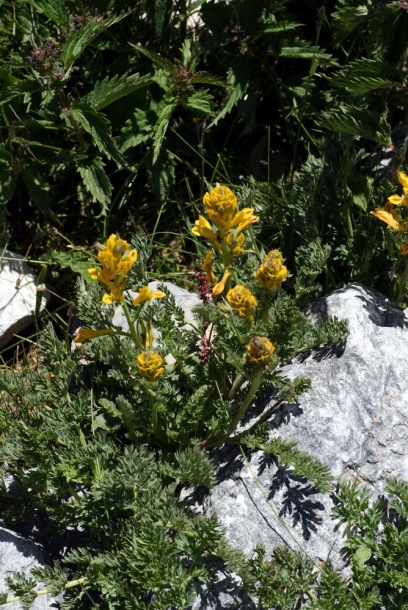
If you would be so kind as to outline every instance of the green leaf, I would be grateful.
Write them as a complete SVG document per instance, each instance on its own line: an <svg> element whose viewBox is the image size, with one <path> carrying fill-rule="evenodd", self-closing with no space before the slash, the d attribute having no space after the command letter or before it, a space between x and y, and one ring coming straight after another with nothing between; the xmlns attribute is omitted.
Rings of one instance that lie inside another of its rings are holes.
<svg viewBox="0 0 408 610"><path fill-rule="evenodd" d="M65 3L60 0L28 0L29 4L35 8L38 12L42 13L51 20L60 25L66 25L68 22L69 16L65 6Z"/></svg>
<svg viewBox="0 0 408 610"><path fill-rule="evenodd" d="M319 63L327 63L331 65L336 65L337 63L333 58L331 54L327 54L317 46L300 39L295 39L295 41L289 46L282 47L279 53L280 58L281 57L312 60L315 59L319 61Z"/></svg>
<svg viewBox="0 0 408 610"><path fill-rule="evenodd" d="M188 97L184 103L185 107L201 112L209 116L212 112L212 97L209 95L207 90L202 90L194 93Z"/></svg>
<svg viewBox="0 0 408 610"><path fill-rule="evenodd" d="M118 100L140 89L150 85L153 81L149 74L141 77L138 73L130 76L126 75L120 76L116 75L112 78L107 77L103 80L96 83L92 92L85 98L87 103L91 105L94 110L98 111Z"/></svg>
<svg viewBox="0 0 408 610"><path fill-rule="evenodd" d="M119 151L110 133L110 124L107 118L103 114L96 111L90 107L80 102L70 110L72 118L82 126L84 130L90 134L97 148L110 159L114 160L118 166L126 166L125 159Z"/></svg>
<svg viewBox="0 0 408 610"><path fill-rule="evenodd" d="M363 137L378 143L388 148L392 146L391 139L391 131L390 126L384 117L366 109L361 109L354 106L340 105L339 108L323 112L319 122L321 126L333 132L346 134L358 137Z"/></svg>
<svg viewBox="0 0 408 610"><path fill-rule="evenodd" d="M164 58L158 54L145 48L141 46L130 43L130 46L147 57L149 59L155 64L162 68L164 70L172 75L176 75L176 69L175 64Z"/></svg>
<svg viewBox="0 0 408 610"><path fill-rule="evenodd" d="M169 96L164 98L161 107L159 111L158 118L155 130L154 138L153 159L152 163L155 164L160 153L161 147L168 127L172 112L173 112L177 105L177 100L174 98Z"/></svg>
<svg viewBox="0 0 408 610"><path fill-rule="evenodd" d="M126 121L118 141L118 148L123 154L127 149L135 147L148 140L154 134L154 126L157 119L157 115L151 111L146 112L137 108L132 117Z"/></svg>
<svg viewBox="0 0 408 610"><path fill-rule="evenodd" d="M344 90L353 95L359 95L364 94L372 90L402 84L402 78L400 73L394 66L367 58L363 58L351 63L331 78L331 84L336 87Z"/></svg>
<svg viewBox="0 0 408 610"><path fill-rule="evenodd" d="M360 546L354 554L354 559L360 568L363 568L365 564L371 557L372 553L369 547L363 544L364 545Z"/></svg>
<svg viewBox="0 0 408 610"><path fill-rule="evenodd" d="M110 181L103 168L104 164L100 158L95 158L87 164L82 164L77 166L77 170L81 177L85 187L92 196L94 201L98 201L102 206L101 214L105 214L110 203L112 188Z"/></svg>
<svg viewBox="0 0 408 610"><path fill-rule="evenodd" d="M358 0L338 0L337 9L332 15L335 30L334 37L337 44L341 44L348 35L362 23L363 23L368 16L369 9L372 4L371 0Z"/></svg>
<svg viewBox="0 0 408 610"><path fill-rule="evenodd" d="M77 32L76 32L66 41L61 58L65 68L70 68L92 41L108 28L117 23L129 15L129 12L118 16L103 20L103 19L91 21L84 28Z"/></svg>
<svg viewBox="0 0 408 610"><path fill-rule="evenodd" d="M18 79L13 79L9 85L5 86L2 92L0 101L0 105L4 104L8 102L21 95L32 94L41 91L41 87L40 83L36 80L31 80L28 78L23 81L16 80Z"/></svg>

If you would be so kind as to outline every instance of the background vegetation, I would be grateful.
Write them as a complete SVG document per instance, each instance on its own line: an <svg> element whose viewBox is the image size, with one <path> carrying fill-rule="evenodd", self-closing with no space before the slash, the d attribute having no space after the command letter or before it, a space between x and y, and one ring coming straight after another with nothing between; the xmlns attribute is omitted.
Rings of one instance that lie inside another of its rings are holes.
<svg viewBox="0 0 408 610"><path fill-rule="evenodd" d="M197 560L216 556L241 574L248 588L265 608L328 607L341 597L344 608L403 608L406 603L406 488L393 482L394 514L370 505L355 489L340 492L338 516L348 522L354 581L347 585L328 567L317 585L314 567L282 552L266 565L261 552L251 565L227 546L215 524L184 513L174 500L180 485L188 481L209 486L215 482L205 453L197 455L183 438L183 452L167 461L140 447L129 401L134 388L119 367L112 375L104 406L110 417L97 420L88 386L82 387L75 357L67 355L74 288L78 276L85 276L90 257L112 232L125 239L143 229L150 277L172 280L196 290L194 267L201 264L205 246L190 232L205 192L217 182L234 187L243 206L254 208L261 221L253 228L266 250L279 247L292 274L284 290L300 306L352 281L366 283L402 304L408 300L400 281L404 264L390 231L369 214L396 191L396 170L404 170L408 143L407 102L408 3L404 0L331 0L323 5L313 0L177 0L0 0L0 244L26 256L53 294L49 315L56 324L41 336L41 365L17 376L15 345L2 355L4 374L1 379L1 457L22 485L13 502L4 490L4 514L10 523L38 510L55 545L51 554L58 562L40 577L58 591L73 577L87 584L66 594L67 607L184 608L191 600L191 583L212 578L212 570ZM100 360L95 382L102 385L113 351L97 342L88 354ZM61 537L80 523L87 539L70 543L71 555L63 557ZM299 576L290 597L276 586L288 568ZM91 304L79 289L79 308L91 321L97 315ZM282 296L280 315L298 315ZM134 489L150 498L148 512ZM26 593L31 587L21 580L15 591ZM352 508L360 501L361 509L357 517ZM134 571L128 572L129 557L133 558ZM300 349L294 337L292 356ZM27 489L38 491L34 501ZM117 399L117 386L125 390Z"/></svg>

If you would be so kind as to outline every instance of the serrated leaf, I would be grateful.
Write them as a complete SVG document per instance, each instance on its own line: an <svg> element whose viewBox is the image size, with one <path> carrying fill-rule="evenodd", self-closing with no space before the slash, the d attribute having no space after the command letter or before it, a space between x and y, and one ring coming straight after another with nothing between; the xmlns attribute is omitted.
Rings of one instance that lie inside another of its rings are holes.
<svg viewBox="0 0 408 610"><path fill-rule="evenodd" d="M107 77L103 80L96 83L92 92L86 97L86 101L91 105L93 109L98 111L118 100L136 91L149 85L153 82L152 78L148 74L141 77L138 73L130 76L126 75L120 77L116 75L112 78Z"/></svg>
<svg viewBox="0 0 408 610"><path fill-rule="evenodd" d="M384 117L379 115L372 111L351 106L342 105L338 108L323 113L319 121L320 125L331 131L368 139L387 147L391 147L391 131L390 126Z"/></svg>
<svg viewBox="0 0 408 610"><path fill-rule="evenodd" d="M360 0L339 0L337 10L332 14L335 31L334 37L337 44L341 44L348 35L361 23L367 18L369 12L369 8L371 4L371 0L366 0L366 5Z"/></svg>
<svg viewBox="0 0 408 610"><path fill-rule="evenodd" d="M78 166L76 168L82 179L84 186L92 196L94 201L98 201L102 206L101 214L106 214L111 198L112 186L104 170L104 164L100 158L95 158L87 164L76 165Z"/></svg>
<svg viewBox="0 0 408 610"><path fill-rule="evenodd" d="M162 143L166 133L171 116L173 112L177 105L177 100L171 97L164 97L161 107L158 114L158 118L155 130L154 139L153 157L152 164L155 164L159 155Z"/></svg>
<svg viewBox="0 0 408 610"><path fill-rule="evenodd" d="M331 65L337 65L337 62L333 58L331 54L326 53L318 47L308 42L296 39L292 45L282 47L279 53L280 58L281 57L312 60L315 59L319 61L319 63L328 63Z"/></svg>
<svg viewBox="0 0 408 610"><path fill-rule="evenodd" d="M207 90L202 90L194 93L188 97L184 103L185 107L201 112L209 116L212 112L212 99Z"/></svg>
<svg viewBox="0 0 408 610"><path fill-rule="evenodd" d="M19 81L15 80L16 81L4 87L2 94L1 93L0 105L4 104L8 102L21 95L32 94L41 91L41 87L40 83L36 80L31 80L27 79L23 81Z"/></svg>
<svg viewBox="0 0 408 610"><path fill-rule="evenodd" d="M176 73L176 68L174 64L160 55L141 46L130 43L130 46L136 50L144 55L154 63L159 66L167 72L173 75L177 74Z"/></svg>
<svg viewBox="0 0 408 610"><path fill-rule="evenodd" d="M400 72L394 66L367 58L363 58L351 63L331 78L331 84L336 87L344 90L353 95L357 95L364 94L372 90L380 88L389 87L393 85L401 84L402 80Z"/></svg>
<svg viewBox="0 0 408 610"><path fill-rule="evenodd" d="M67 10L66 12L65 3L60 0L28 0L29 4L35 8L38 12L42 13L51 20L60 25L64 25L68 23L69 16Z"/></svg>
<svg viewBox="0 0 408 610"><path fill-rule="evenodd" d="M71 116L75 121L81 125L84 130L90 134L97 148L110 159L112 159L120 166L126 165L124 158L119 151L110 134L110 124L107 118L103 114L96 111L92 108L80 102L71 109Z"/></svg>
<svg viewBox="0 0 408 610"><path fill-rule="evenodd" d="M154 134L154 126L157 120L157 115L152 111L148 111L146 112L140 109L137 109L131 118L127 120L123 128L120 136L118 140L118 148L122 153L131 148L135 147L148 140Z"/></svg>
<svg viewBox="0 0 408 610"><path fill-rule="evenodd" d="M73 64L80 56L90 43L98 36L107 29L120 21L130 14L128 11L127 13L108 19L89 22L85 27L72 35L65 43L61 59L66 69L70 68Z"/></svg>
<svg viewBox="0 0 408 610"><path fill-rule="evenodd" d="M227 73L227 83L229 87L229 92L223 106L208 127L210 128L215 125L230 112L244 96L248 88L249 76L249 63L241 58L240 61L235 61L229 69Z"/></svg>

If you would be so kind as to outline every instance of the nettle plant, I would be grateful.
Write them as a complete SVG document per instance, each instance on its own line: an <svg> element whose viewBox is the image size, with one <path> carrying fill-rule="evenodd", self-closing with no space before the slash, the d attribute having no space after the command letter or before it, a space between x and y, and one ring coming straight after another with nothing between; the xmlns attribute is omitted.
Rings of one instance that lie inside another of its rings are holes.
<svg viewBox="0 0 408 610"><path fill-rule="evenodd" d="M64 608L114 608L118 607L163 609L188 607L194 598L194 584L215 578L215 558L251 581L251 567L239 551L228 544L216 519L192 513L177 500L184 485L211 487L216 481L211 456L219 445L236 444L248 449L262 448L325 491L330 488L330 471L295 448L294 444L277 439L268 442L269 418L284 402L292 402L310 385L307 379L288 380L278 366L313 346L345 339L346 323L333 319L313 326L297 305L297 292L303 297L305 288L294 281L291 296L281 287L292 279L278 248L266 253L258 244L253 231L258 219L253 209L240 204L233 190L219 184L204 196L204 211L193 226L193 234L208 243L202 267L197 273L200 304L194 308L195 322L188 325L170 290L164 285L148 283L147 264L149 253L146 237L140 232L130 242L112 234L97 256L98 263L88 269L89 281L81 281L78 287L78 312L83 325L74 333L74 350L49 326L42 335L40 366L17 379L5 375L0 384L3 409L24 413L24 417L7 423L0 451L5 470L14 478L12 492L4 487L0 500L6 521L17 526L34 513L39 516L45 543L56 563L34 573L53 592L64 590ZM35 595L35 580L21 577L9 582L28 608ZM250 418L249 409L267 398L262 415ZM127 325L116 323L121 309Z"/></svg>

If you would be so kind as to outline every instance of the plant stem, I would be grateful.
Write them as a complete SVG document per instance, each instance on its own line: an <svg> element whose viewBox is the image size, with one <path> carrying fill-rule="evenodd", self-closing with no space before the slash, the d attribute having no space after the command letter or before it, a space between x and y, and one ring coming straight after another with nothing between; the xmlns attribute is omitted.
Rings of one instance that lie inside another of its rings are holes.
<svg viewBox="0 0 408 610"><path fill-rule="evenodd" d="M138 349L145 350L145 348L140 339L136 331L134 322L129 311L126 301L122 301L122 307L128 324L131 337L135 345Z"/></svg>
<svg viewBox="0 0 408 610"><path fill-rule="evenodd" d="M65 587L62 589L65 590L78 586L84 583L85 582L85 578L81 578L79 579L73 580L66 583ZM45 595L50 593L48 589L43 589L34 592L37 597L41 595ZM21 600L21 596L15 596L17 597L7 599L4 603L7 604L15 602Z"/></svg>
<svg viewBox="0 0 408 610"><path fill-rule="evenodd" d="M263 370L256 371L256 373L251 382L251 384L247 394L237 411L230 425L227 435L228 436L232 433L245 414L248 408L252 402L259 387L262 381L263 377Z"/></svg>

